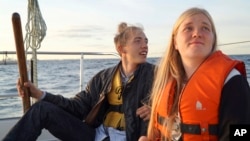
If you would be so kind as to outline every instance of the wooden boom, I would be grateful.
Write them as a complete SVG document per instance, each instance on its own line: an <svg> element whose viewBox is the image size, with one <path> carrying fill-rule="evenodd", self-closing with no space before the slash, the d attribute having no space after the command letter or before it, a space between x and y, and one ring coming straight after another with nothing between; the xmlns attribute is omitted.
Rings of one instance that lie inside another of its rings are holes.
<svg viewBox="0 0 250 141"><path fill-rule="evenodd" d="M24 96L22 97L23 109L24 114L30 107L30 91L28 88L24 87L23 86L24 82L28 82L28 76L27 72L26 59L24 45L22 32L21 21L20 17L18 13L13 13L12 17L12 21L14 33L15 42L16 46L16 51L18 62L19 71L20 79L20 84L21 84L24 91Z"/></svg>

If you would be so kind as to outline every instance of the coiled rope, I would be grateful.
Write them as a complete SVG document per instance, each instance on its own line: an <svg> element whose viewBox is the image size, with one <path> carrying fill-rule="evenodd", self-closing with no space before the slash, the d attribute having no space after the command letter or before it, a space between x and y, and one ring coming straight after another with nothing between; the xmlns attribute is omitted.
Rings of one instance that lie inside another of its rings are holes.
<svg viewBox="0 0 250 141"><path fill-rule="evenodd" d="M41 43L43 40L46 34L47 27L40 11L39 5L37 0L28 0L28 18L26 26L25 25L26 31L26 35L24 43L26 48L26 54L29 48L33 49L32 50L33 70L33 83L37 86L38 86L37 81L37 50L41 47Z"/></svg>

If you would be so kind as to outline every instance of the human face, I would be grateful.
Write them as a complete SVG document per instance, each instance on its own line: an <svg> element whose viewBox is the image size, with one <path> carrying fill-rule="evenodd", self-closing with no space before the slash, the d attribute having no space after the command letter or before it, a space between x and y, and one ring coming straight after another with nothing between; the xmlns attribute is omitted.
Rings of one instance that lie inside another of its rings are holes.
<svg viewBox="0 0 250 141"><path fill-rule="evenodd" d="M194 15L189 17L184 20L180 25L178 31L177 29L177 34L175 38L175 49L178 50L181 56L182 60L189 59L191 59L197 61L203 61L211 52L213 47L214 39L214 34L212 28L212 26L209 20L205 15L201 14L196 14Z"/></svg>
<svg viewBox="0 0 250 141"><path fill-rule="evenodd" d="M133 32L127 42L123 49L123 54L128 62L135 63L135 64L139 64L145 62L147 57L148 49L148 40L144 33L144 32L138 30L134 32Z"/></svg>

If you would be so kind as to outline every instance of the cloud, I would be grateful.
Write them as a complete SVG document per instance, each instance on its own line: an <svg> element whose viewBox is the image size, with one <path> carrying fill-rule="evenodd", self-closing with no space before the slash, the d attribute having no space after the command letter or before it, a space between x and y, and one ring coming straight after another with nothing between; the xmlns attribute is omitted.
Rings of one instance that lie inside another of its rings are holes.
<svg viewBox="0 0 250 141"><path fill-rule="evenodd" d="M39 1L40 9L47 26L47 31L46 36L42 44L45 46L41 49L48 50L57 50L59 45L62 50L72 49L76 50L89 49L90 51L101 50L114 50L114 46L113 39L117 29L118 24L121 22L138 25L137 23L142 24L145 32L149 39L150 54L157 55L165 50L172 27L179 15L186 9L194 6L198 6L207 9L213 18L214 19L218 35L218 40L219 44L249 40L250 34L250 14L249 14L250 1L245 0L239 1L232 0L222 1L215 0L207 1L188 0L190 1L176 0L172 1L160 0L155 1L149 0L106 0L102 1L72 0L66 0L62 2L58 0L51 1L47 0ZM0 20L0 31L5 34L0 34L0 40L1 50L13 50L14 48L13 36L11 20L10 20L12 12L17 11L22 16L23 26L25 26L27 13L28 2L24 2L13 0L6 1L0 1L3 3L0 6L1 11ZM235 53L239 51L246 52L239 48L242 44L241 44L236 47L227 46L222 48L231 51ZM25 35L25 28L23 28L23 32ZM240 48L248 49L248 47L242 47ZM239 49L240 50L234 51L235 49Z"/></svg>
<svg viewBox="0 0 250 141"><path fill-rule="evenodd" d="M55 31L55 35L59 37L68 38L76 38L87 39L92 38L98 40L102 40L104 36L103 35L107 34L108 31L103 27L96 25L86 25L84 26L76 26L70 27L64 30L61 29L57 31Z"/></svg>

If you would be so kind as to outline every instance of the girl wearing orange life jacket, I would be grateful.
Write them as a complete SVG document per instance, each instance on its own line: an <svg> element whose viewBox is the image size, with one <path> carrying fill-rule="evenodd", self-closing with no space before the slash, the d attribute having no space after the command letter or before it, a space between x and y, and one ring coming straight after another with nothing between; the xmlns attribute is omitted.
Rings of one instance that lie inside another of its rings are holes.
<svg viewBox="0 0 250 141"><path fill-rule="evenodd" d="M214 24L210 15L206 10L198 8L190 8L181 15L174 26L167 51L161 60L156 71L152 94L152 110L151 118L148 129L148 133L147 140L144 136L140 141L144 140L151 141L162 140L175 141L179 140L188 141L203 141L229 140L229 126L232 124L250 124L250 92L249 85L246 79L246 71L243 62L231 59L220 51L216 51L217 41L217 36Z"/></svg>

